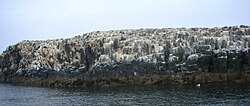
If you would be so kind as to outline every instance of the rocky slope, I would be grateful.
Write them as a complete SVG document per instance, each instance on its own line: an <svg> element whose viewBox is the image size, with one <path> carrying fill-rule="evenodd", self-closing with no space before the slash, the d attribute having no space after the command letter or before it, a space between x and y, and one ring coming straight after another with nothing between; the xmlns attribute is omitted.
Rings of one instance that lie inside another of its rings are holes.
<svg viewBox="0 0 250 106"><path fill-rule="evenodd" d="M250 82L250 77L247 75L250 67L250 26L237 26L206 28L174 28L152 29L136 29L101 31L91 32L68 39L61 39L41 41L24 41L8 47L0 56L0 74L1 82L41 86L60 87L83 87L90 86L129 85L167 84L190 84L228 81L244 83Z"/></svg>

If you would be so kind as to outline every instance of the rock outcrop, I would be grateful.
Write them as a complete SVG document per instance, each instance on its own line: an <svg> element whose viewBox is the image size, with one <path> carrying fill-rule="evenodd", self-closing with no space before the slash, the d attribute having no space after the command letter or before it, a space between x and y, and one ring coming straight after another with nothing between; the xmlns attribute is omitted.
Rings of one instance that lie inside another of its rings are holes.
<svg viewBox="0 0 250 106"><path fill-rule="evenodd" d="M8 47L0 56L0 78L1 82L32 85L56 87L84 87L89 86L128 85L169 84L190 84L216 82L229 82L246 83L250 82L249 72L250 68L250 26L233 26L218 28L174 28L152 29L136 29L101 31L91 32L68 39L61 39L41 41L30 41L26 40Z"/></svg>

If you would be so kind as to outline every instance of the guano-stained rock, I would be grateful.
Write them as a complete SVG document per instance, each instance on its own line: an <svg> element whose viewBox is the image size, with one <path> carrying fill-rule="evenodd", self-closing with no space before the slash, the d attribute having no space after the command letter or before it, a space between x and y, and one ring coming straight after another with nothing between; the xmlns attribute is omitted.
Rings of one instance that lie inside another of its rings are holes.
<svg viewBox="0 0 250 106"><path fill-rule="evenodd" d="M226 26L221 28L217 27L213 28L173 28L151 29L134 29L103 31L98 31L87 33L67 39L60 39L41 41L32 41L26 40L10 46L0 55L0 81L3 82L29 85L55 87L76 87L118 85L139 85L162 84L193 84L198 83L221 82L225 81L239 83L249 83L250 55L250 26L241 25L239 26Z"/></svg>

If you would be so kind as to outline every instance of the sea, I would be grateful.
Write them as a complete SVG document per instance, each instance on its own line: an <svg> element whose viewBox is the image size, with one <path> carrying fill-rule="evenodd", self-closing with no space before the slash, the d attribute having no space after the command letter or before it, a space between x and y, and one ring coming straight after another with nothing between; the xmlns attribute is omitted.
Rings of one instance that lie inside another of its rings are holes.
<svg viewBox="0 0 250 106"><path fill-rule="evenodd" d="M222 105L230 106L241 105L246 106L250 105L250 85L239 85L209 84L197 86L193 85L189 86L188 85L182 86L131 86L109 87L91 87L83 89L84 88L46 88L42 87L20 86L16 86L9 84L0 84L0 106L52 106L67 106L71 105L82 106L128 106L148 106L183 105L213 105L211 106L217 105L221 106Z"/></svg>

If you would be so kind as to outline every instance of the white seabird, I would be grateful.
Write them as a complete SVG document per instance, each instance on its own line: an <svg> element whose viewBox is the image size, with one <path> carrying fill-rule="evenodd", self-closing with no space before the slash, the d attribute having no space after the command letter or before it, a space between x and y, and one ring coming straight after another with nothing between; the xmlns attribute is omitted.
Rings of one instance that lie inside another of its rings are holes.
<svg viewBox="0 0 250 106"><path fill-rule="evenodd" d="M200 84L195 85L198 87L200 87Z"/></svg>

